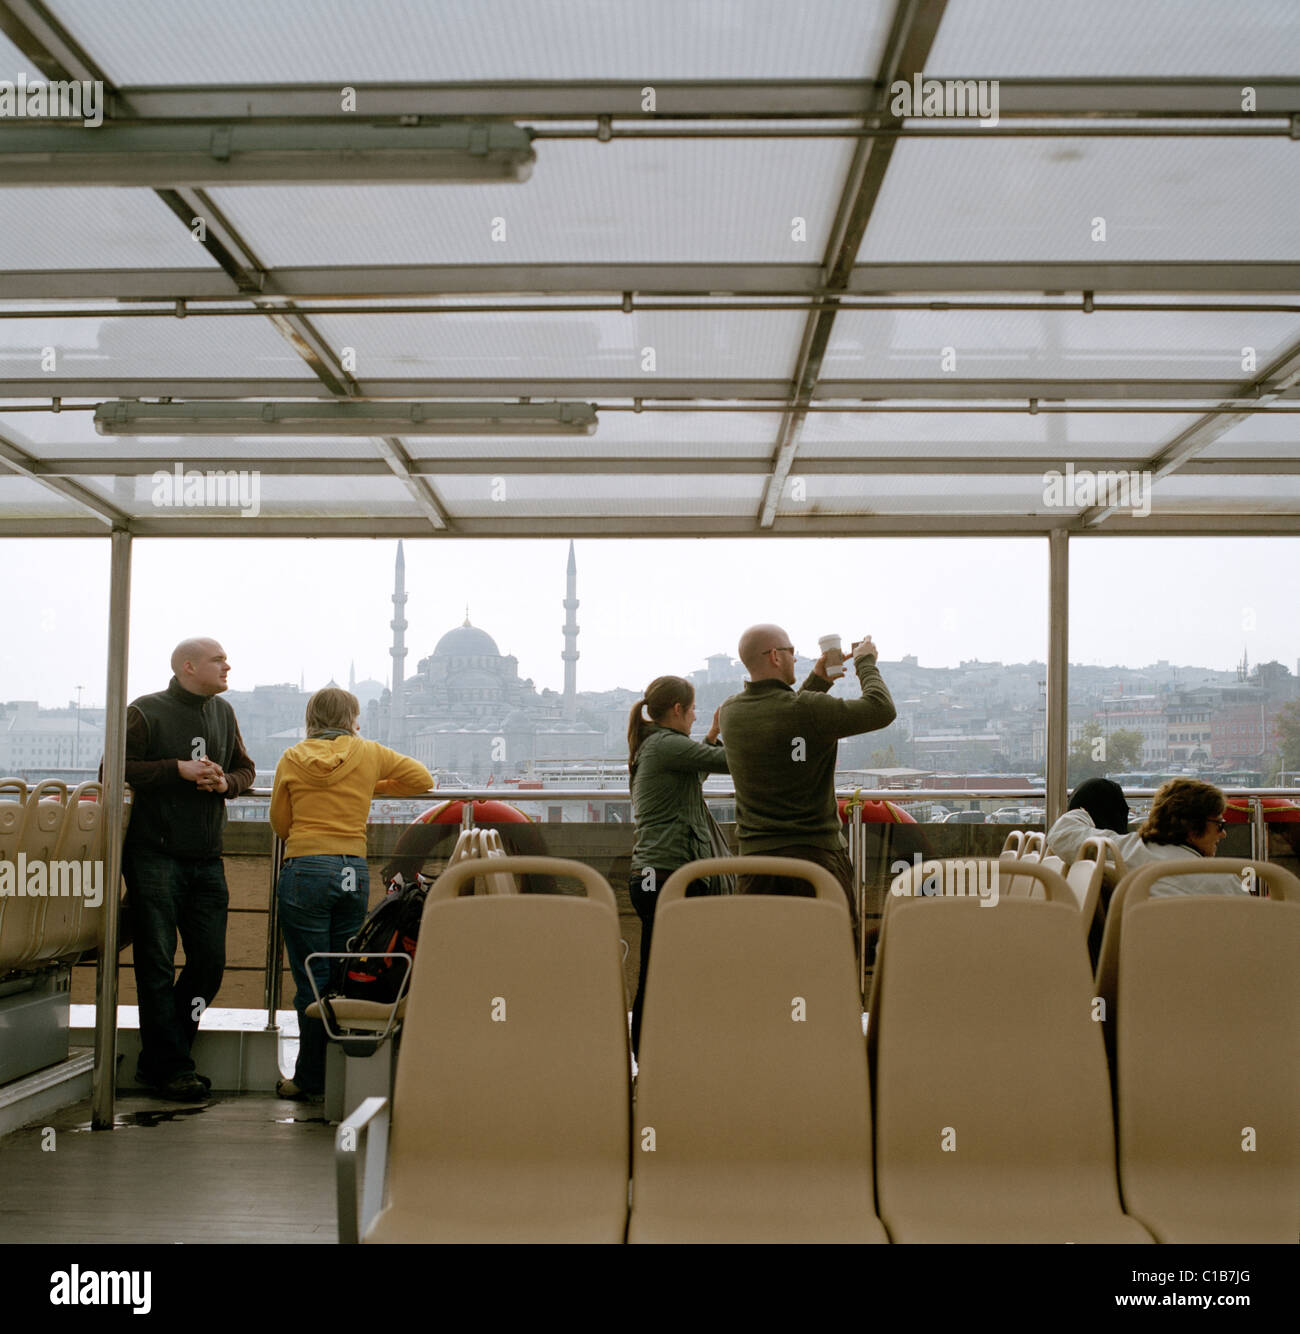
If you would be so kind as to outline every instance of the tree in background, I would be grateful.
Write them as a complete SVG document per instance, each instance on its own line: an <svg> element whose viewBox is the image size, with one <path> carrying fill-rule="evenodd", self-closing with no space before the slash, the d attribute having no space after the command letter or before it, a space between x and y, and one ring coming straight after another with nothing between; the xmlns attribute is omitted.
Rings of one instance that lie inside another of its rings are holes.
<svg viewBox="0 0 1300 1334"><path fill-rule="evenodd" d="M1091 723L1070 748L1067 760L1067 785L1072 788L1089 778L1136 771L1141 767L1144 741L1142 733L1135 730L1118 730L1105 737L1099 724Z"/></svg>
<svg viewBox="0 0 1300 1334"><path fill-rule="evenodd" d="M1282 769L1289 771L1300 770L1300 700L1282 706L1277 715L1277 729L1280 741Z"/></svg>

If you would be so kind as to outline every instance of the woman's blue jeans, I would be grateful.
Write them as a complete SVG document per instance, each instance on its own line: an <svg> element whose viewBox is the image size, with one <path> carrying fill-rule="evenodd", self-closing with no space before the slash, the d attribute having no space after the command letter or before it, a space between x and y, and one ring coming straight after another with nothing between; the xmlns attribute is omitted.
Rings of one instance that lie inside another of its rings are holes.
<svg viewBox="0 0 1300 1334"><path fill-rule="evenodd" d="M304 1016L314 997L305 960L312 952L345 952L349 938L356 934L366 916L369 896L369 870L364 858L338 855L314 855L288 859L282 864L277 889L281 929L296 986L295 1003L299 1021L300 1044L293 1082L306 1092L318 1093L324 1090L326 1032L322 1021ZM327 991L332 969L328 960L316 960L311 970L321 995Z"/></svg>

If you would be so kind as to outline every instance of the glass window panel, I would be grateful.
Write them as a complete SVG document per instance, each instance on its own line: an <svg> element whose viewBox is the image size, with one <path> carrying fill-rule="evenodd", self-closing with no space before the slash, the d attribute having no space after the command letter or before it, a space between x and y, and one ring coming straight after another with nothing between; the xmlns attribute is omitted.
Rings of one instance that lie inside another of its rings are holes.
<svg viewBox="0 0 1300 1334"><path fill-rule="evenodd" d="M1289 314L1024 311L848 311L837 316L823 365L822 378L938 378L949 373L956 379L1022 379L1042 376L1087 379L1126 379L1247 380L1255 377L1243 369L1243 347L1253 347L1258 365L1265 365L1300 336L1300 320Z"/></svg>
<svg viewBox="0 0 1300 1334"><path fill-rule="evenodd" d="M1293 77L1300 64L1300 26L1293 0L1253 0L1247 4L1224 5L1217 0L1148 0L1136 7L1130 0L1088 0L1088 4L1045 4L1040 0L966 0L947 8L926 65L926 76L972 76L1041 78L1153 76L1168 77L1240 75Z"/></svg>
<svg viewBox="0 0 1300 1334"><path fill-rule="evenodd" d="M789 376L805 324L802 313L663 312L643 311L525 316L505 314L318 316L313 324L334 348L354 348L358 380L429 378L533 378L608 379L644 377L649 395L657 378L700 378L715 376L750 379ZM643 371L647 348L654 350L654 371Z"/></svg>
<svg viewBox="0 0 1300 1334"><path fill-rule="evenodd" d="M0 268L13 270L44 269L216 269L217 263L192 237L184 225L150 190L58 187L0 187Z"/></svg>
<svg viewBox="0 0 1300 1334"><path fill-rule="evenodd" d="M894 7L883 0L804 0L795 10L784 0L700 4L694 0L514 0L437 0L388 0L373 21L350 0L223 0L217 7L200 0L130 0L105 6L101 0L59 0L50 7L119 85L452 82L498 79L627 79L639 86L643 78L859 78L877 67Z"/></svg>
<svg viewBox="0 0 1300 1334"><path fill-rule="evenodd" d="M0 377L33 378L46 373L54 384L63 377L112 379L151 376L162 378L231 376L315 380L308 366L266 320L251 317L227 318L192 316L185 319L28 319L0 321ZM54 352L54 369L48 372L43 365L49 348Z"/></svg>
<svg viewBox="0 0 1300 1334"><path fill-rule="evenodd" d="M213 189L211 197L265 264L273 265L583 262L741 262L819 263L851 157L851 140L768 140L544 141L537 145L538 160L527 183L506 185L256 186ZM796 217L805 220L804 239L796 239Z"/></svg>
<svg viewBox="0 0 1300 1334"><path fill-rule="evenodd" d="M896 148L858 255L858 263L936 261L1155 261L1292 260L1300 257L1300 229L1295 225L1300 189L1300 162L1289 140L1043 138L1001 140L983 139L903 142ZM1105 241L1094 240L1098 217L1105 220Z"/></svg>

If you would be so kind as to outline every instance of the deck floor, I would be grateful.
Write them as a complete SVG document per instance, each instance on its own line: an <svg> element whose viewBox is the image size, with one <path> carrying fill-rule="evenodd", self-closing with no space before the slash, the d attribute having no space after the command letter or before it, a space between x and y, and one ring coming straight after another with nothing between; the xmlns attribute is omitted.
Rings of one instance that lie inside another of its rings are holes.
<svg viewBox="0 0 1300 1334"><path fill-rule="evenodd" d="M209 1102L195 1105L141 1097L119 1096L114 1131L91 1132L89 1100L0 1139L0 1243L335 1243L337 1238L333 1151L334 1129L323 1120L320 1106L282 1100L271 1094L213 1094Z"/></svg>

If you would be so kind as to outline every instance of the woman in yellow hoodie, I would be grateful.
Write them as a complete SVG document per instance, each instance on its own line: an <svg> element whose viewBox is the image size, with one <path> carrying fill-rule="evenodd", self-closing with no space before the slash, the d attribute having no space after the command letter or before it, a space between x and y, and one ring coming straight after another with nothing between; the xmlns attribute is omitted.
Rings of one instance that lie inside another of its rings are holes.
<svg viewBox="0 0 1300 1334"><path fill-rule="evenodd" d="M413 795L431 790L434 780L422 764L358 735L360 704L352 693L332 686L314 693L306 708L307 739L283 754L276 770L270 813L271 828L287 843L277 889L281 927L295 983L300 1039L295 1076L276 1085L281 1097L302 1098L320 1094L324 1089L325 1033L322 1021L307 1019L304 1012L314 998L305 961L312 952L343 952L366 917L369 895L366 832L371 800L376 795ZM311 968L320 989L328 985L329 963L320 960Z"/></svg>

